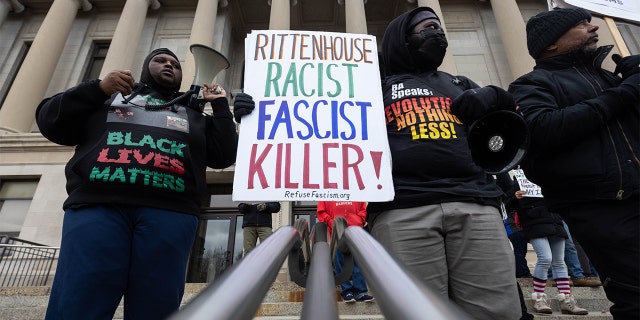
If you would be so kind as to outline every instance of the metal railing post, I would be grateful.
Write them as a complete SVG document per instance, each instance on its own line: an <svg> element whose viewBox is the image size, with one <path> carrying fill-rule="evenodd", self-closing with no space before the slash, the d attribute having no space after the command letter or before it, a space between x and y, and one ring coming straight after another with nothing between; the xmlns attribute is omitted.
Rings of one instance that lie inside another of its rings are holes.
<svg viewBox="0 0 640 320"><path fill-rule="evenodd" d="M385 317L389 319L423 319L427 318L431 320L471 319L469 316L452 303L423 285L420 281L411 276L402 266L395 261L377 241L362 228L353 226L347 228L344 237L368 284L375 293L377 302Z"/></svg>
<svg viewBox="0 0 640 320"><path fill-rule="evenodd" d="M312 243L313 241L311 264L309 272L301 316L301 320L327 320L338 319L337 302L335 298L336 287L334 282L332 262L330 248L327 242L327 229L326 224L320 222L315 224L312 234Z"/></svg>
<svg viewBox="0 0 640 320"><path fill-rule="evenodd" d="M291 248L300 238L298 231L290 226L283 226L278 229L263 242L255 248L238 263L234 265L206 288L180 311L171 316L169 320L197 320L212 319L241 320L252 319L256 313L264 297L277 276L281 267Z"/></svg>

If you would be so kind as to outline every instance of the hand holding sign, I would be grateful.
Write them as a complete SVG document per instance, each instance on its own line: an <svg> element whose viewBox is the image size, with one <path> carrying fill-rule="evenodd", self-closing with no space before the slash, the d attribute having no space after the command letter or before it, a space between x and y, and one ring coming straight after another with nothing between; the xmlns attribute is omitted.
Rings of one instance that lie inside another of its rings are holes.
<svg viewBox="0 0 640 320"><path fill-rule="evenodd" d="M244 91L249 100L239 95L234 104L236 121L242 121L234 179L233 201L301 201L388 201L393 199L394 190L391 175L391 158L387 138L375 37L368 35L322 32L279 30L252 31L245 41L245 71L249 76L245 77Z"/></svg>

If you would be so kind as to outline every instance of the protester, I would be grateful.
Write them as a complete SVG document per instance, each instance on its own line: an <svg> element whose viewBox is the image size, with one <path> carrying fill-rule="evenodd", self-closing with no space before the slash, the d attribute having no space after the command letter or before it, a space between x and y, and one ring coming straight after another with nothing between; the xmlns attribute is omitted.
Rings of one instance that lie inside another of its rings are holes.
<svg viewBox="0 0 640 320"><path fill-rule="evenodd" d="M328 233L332 234L334 219L339 216L344 216L348 226L364 227L366 223L366 202L341 201L337 202L323 201L317 202L317 215L318 221L326 224L328 229ZM368 289L364 278L355 260L354 262L351 278L340 284L341 288L341 296L344 302L350 303L358 301L371 302L375 300L374 296L368 295ZM341 274L344 264L343 255L340 250L336 250L335 257L333 263L336 274Z"/></svg>
<svg viewBox="0 0 640 320"><path fill-rule="evenodd" d="M537 313L551 314L552 311L548 297L545 292L547 281L547 274L550 267L559 293L558 298L563 314L580 315L587 315L588 311L577 306L575 299L571 292L567 268L564 262L565 241L568 237L561 219L559 215L548 210L542 197L525 197L525 190L517 190L514 195L518 200L516 206L524 233L535 250L537 257L532 280L534 290L531 298L535 300L533 307Z"/></svg>
<svg viewBox="0 0 640 320"><path fill-rule="evenodd" d="M244 255L246 255L256 247L259 238L261 244L267 237L273 233L272 224L272 213L276 213L280 211L281 206L279 202L262 202L258 203L239 203L238 208L239 212L243 214L243 222L242 226L243 230L243 245Z"/></svg>
<svg viewBox="0 0 640 320"><path fill-rule="evenodd" d="M481 88L468 78L437 71L446 52L447 42L438 17L430 7L420 7L396 17L387 27L382 42L382 53L385 75L382 85L388 136L391 152L395 199L389 202L369 202L367 209L369 226L372 234L390 253L435 292L447 297L476 319L516 319L521 318L514 267L514 257L505 232L498 206L498 199L503 194L494 179L473 163L465 129L475 120L490 111L500 108L515 110L513 100L507 92L495 86ZM449 112L455 110L456 117Z"/></svg>
<svg viewBox="0 0 640 320"><path fill-rule="evenodd" d="M62 206L65 210L59 259L45 319L111 319L124 295L124 318L129 319L163 319L178 309L183 295L187 261L196 233L201 202L206 195L205 167L224 168L234 163L237 149L237 134L224 89L220 86L204 84L203 98L212 105L213 115L205 115L199 110L186 106L185 101L166 102L180 96L179 89L182 78L181 66L175 54L162 47L152 51L144 60L140 82L136 84L129 70L114 70L101 79L88 81L42 101L36 110L36 120L42 134L52 142L75 147L75 152L65 168L68 197Z"/></svg>
<svg viewBox="0 0 640 320"><path fill-rule="evenodd" d="M507 234L513 248L515 262L516 278L531 278L532 276L526 258L528 250L528 241L524 233L517 217L518 213L516 208L517 202L516 204L515 192L520 189L516 180L511 178L509 172L505 172L500 174L496 175L496 181L504 193L503 202L507 217L505 220L505 226L508 230Z"/></svg>
<svg viewBox="0 0 640 320"><path fill-rule="evenodd" d="M610 310L615 319L640 319L640 198L640 133L639 129L640 55L624 57L613 55L617 66L613 73L602 68L602 63L613 46L598 47L598 25L592 24L589 12L580 8L569 8L539 13L528 20L526 27L528 51L537 63L532 71L515 80L509 88L521 110L530 130L531 143L527 156L521 165L530 180L540 186L549 209L560 214L597 269L608 298L613 304Z"/></svg>

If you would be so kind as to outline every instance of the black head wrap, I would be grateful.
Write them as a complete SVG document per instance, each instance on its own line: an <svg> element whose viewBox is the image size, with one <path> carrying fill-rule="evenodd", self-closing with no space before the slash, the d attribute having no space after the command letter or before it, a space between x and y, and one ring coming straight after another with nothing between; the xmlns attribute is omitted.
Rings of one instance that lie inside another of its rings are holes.
<svg viewBox="0 0 640 320"><path fill-rule="evenodd" d="M145 59L143 63L142 70L140 78L140 82L158 91L164 92L169 90L172 92L177 92L180 88L180 83L173 87L165 87L159 84L154 80L149 71L149 64L152 58L157 55L162 54L166 54L170 55L179 61L176 55L170 50L166 48L159 48L152 51Z"/></svg>

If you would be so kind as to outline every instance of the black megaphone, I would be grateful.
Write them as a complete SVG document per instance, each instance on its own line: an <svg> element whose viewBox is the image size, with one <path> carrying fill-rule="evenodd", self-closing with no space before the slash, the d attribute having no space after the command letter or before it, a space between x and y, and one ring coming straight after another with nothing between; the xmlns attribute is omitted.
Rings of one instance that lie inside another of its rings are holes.
<svg viewBox="0 0 640 320"><path fill-rule="evenodd" d="M524 157L529 143L529 135L528 128L523 118L515 112L504 110L500 110L492 112L473 122L468 131L468 142L473 160L476 164L484 169L487 174L498 174L503 173L517 166Z"/></svg>

